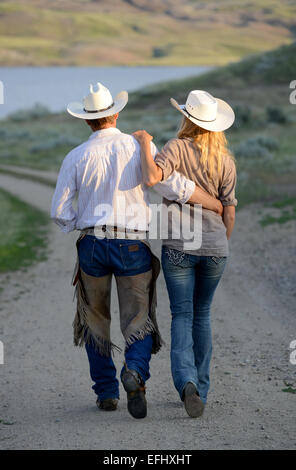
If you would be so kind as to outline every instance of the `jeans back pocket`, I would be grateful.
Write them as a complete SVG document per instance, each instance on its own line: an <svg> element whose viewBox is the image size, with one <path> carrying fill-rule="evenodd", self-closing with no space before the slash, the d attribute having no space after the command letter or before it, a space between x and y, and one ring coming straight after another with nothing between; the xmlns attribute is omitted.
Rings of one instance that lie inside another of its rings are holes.
<svg viewBox="0 0 296 470"><path fill-rule="evenodd" d="M123 266L127 269L130 270L142 269L142 268L151 266L151 254L150 250L143 242L139 241L134 241L131 243L122 243L120 246L120 254Z"/></svg>
<svg viewBox="0 0 296 470"><path fill-rule="evenodd" d="M164 247L163 250L164 253L167 258L170 262L171 263L176 266L180 265L184 260L186 256L186 253L179 250L174 249L166 247Z"/></svg>
<svg viewBox="0 0 296 470"><path fill-rule="evenodd" d="M78 252L80 263L84 265L92 265L94 261L94 253L95 247L96 237L89 235L87 235L79 242L78 247Z"/></svg>
<svg viewBox="0 0 296 470"><path fill-rule="evenodd" d="M221 269L225 267L227 259L227 257L211 256L207 256L206 259L206 264L208 267L212 267L213 269L217 268L216 269L220 268Z"/></svg>

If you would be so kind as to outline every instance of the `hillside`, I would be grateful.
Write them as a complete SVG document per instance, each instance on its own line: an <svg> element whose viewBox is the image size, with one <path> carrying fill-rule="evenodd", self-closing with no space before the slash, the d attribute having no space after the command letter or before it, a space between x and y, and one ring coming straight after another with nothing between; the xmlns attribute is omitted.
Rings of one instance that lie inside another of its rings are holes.
<svg viewBox="0 0 296 470"><path fill-rule="evenodd" d="M32 0L14 1L0 2L0 65L134 65L222 65L252 53L275 48L294 40L296 32L296 4L288 0L243 0L239 1L227 0L201 2L196 0L185 0L181 3L177 0L90 0Z"/></svg>
<svg viewBox="0 0 296 470"><path fill-rule="evenodd" d="M296 79L296 42L269 52L248 57L238 62L220 68L200 76L159 84L134 93L130 96L129 105L122 113L121 126L129 133L140 126L152 134L159 147L175 135L181 116L169 103L169 98L174 97L181 103L185 102L188 92L193 89L205 89L214 95L228 101L235 110L236 118L234 125L226 134L231 148L236 158L238 171L238 192L241 206L252 201L269 201L281 197L296 198L295 180L296 176L296 147L295 140L296 106L291 104L289 100L291 90L289 86L291 81Z"/></svg>
<svg viewBox="0 0 296 470"><path fill-rule="evenodd" d="M241 61L218 69L201 76L161 84L130 94L128 106L120 114L118 125L122 131L130 133L139 128L144 128L153 135L158 148L175 135L181 116L169 103L169 98L173 96L183 104L190 89L206 89L216 96L226 100L233 106L236 114L235 124L227 133L230 147L236 156L238 171L238 193L241 206L252 201L271 201L280 197L295 198L296 156L295 134L296 106L289 103L290 88L289 84L295 78L296 62L296 43L276 50L249 57ZM89 129L84 123L71 117L67 113L51 114L41 106L31 110L15 113L2 122L0 133L0 163L25 167L56 170L69 150L79 144L89 136Z"/></svg>
<svg viewBox="0 0 296 470"><path fill-rule="evenodd" d="M173 96L178 99L184 99L186 92L192 89L206 89L215 94L221 94L235 101L247 101L251 105L259 108L268 102L283 105L289 106L289 85L292 80L296 78L296 41L291 44L262 54L257 54L249 56L240 61L219 68L197 77L190 77L186 79L170 81L151 86L139 91L133 93L130 98L130 105L134 107L147 105L152 108L161 104L168 106L169 98ZM263 94L258 93L262 86L265 91ZM280 90L285 90L285 97L280 92ZM275 87L278 87L278 93L274 93Z"/></svg>

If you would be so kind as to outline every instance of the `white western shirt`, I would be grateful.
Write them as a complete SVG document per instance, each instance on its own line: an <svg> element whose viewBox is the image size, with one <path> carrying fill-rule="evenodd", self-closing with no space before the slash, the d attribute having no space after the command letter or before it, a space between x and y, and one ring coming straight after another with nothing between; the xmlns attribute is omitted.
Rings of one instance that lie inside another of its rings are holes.
<svg viewBox="0 0 296 470"><path fill-rule="evenodd" d="M115 225L119 227L142 230L148 230L150 215L148 188L142 181L140 150L140 145L133 136L122 133L118 128L106 128L93 133L87 141L75 148L65 157L60 170L55 191L52 202L51 216L63 232L69 232L99 225ZM166 181L155 185L154 189L167 199L183 203L189 200L195 188L195 184L176 171ZM151 142L152 155L155 157L157 150L156 146ZM72 206L76 194L78 192L77 209Z"/></svg>

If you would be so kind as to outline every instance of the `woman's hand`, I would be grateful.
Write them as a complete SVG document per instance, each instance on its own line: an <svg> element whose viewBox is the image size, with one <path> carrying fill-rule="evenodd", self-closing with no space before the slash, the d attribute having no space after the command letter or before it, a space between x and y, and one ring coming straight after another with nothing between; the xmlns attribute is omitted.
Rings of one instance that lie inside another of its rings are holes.
<svg viewBox="0 0 296 470"><path fill-rule="evenodd" d="M156 184L161 181L163 177L163 173L161 168L157 166L152 155L151 150L151 142L153 138L151 135L144 130L138 130L132 134L136 140L140 143L141 149L141 162L142 174L143 182L148 186L152 186Z"/></svg>
<svg viewBox="0 0 296 470"><path fill-rule="evenodd" d="M132 134L135 138L140 144L140 145L148 143L152 141L153 140L153 136L152 136L147 132L144 130L138 130Z"/></svg>

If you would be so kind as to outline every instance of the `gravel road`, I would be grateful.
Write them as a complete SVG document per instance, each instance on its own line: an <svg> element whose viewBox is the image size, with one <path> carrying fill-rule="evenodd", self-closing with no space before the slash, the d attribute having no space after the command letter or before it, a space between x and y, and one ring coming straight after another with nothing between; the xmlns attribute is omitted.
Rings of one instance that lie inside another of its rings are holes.
<svg viewBox="0 0 296 470"><path fill-rule="evenodd" d="M296 336L295 301L295 222L263 228L257 223L265 209L256 204L238 212L236 228L231 243L231 255L222 281L217 291L212 310L214 341L214 355L212 365L212 382L208 405L202 420L193 420L188 418L173 386L170 374L169 355L170 317L168 299L162 274L158 286L158 316L161 330L168 345L151 362L152 377L147 384L148 416L144 421L133 420L126 410L126 397L122 388L118 412L109 413L96 409L85 351L72 346L73 292L70 282L74 264L76 234L64 235L52 224L49 235L49 255L47 261L37 264L25 271L1 275L0 337L5 347L5 364L0 366L1 379L0 426L0 447L4 449L198 449L290 449L296 447L296 396L282 391L289 384L296 386L296 366L289 363L289 344ZM48 213L53 189L45 185L0 174L0 186ZM123 345L118 324L118 307L114 283L112 335L115 343ZM116 364L121 368L122 356L117 353L115 357Z"/></svg>

